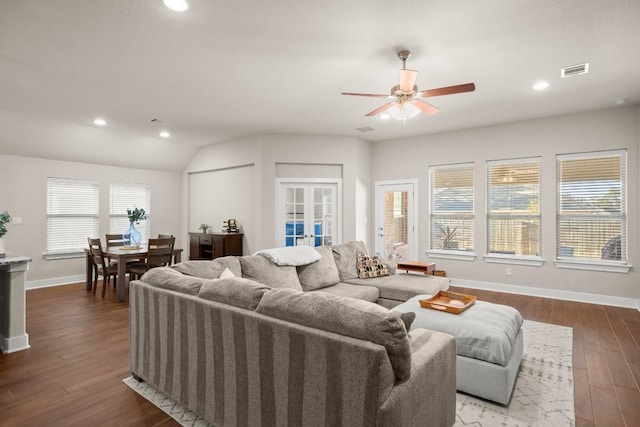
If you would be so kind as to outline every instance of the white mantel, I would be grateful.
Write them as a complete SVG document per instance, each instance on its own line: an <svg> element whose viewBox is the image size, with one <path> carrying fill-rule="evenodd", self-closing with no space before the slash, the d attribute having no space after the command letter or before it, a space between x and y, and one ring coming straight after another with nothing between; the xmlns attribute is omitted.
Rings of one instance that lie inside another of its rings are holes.
<svg viewBox="0 0 640 427"><path fill-rule="evenodd" d="M5 258L0 258L0 351L3 353L10 353L30 348L28 335L26 332L26 297L25 293L26 273L32 258L26 257L7 257Z"/></svg>

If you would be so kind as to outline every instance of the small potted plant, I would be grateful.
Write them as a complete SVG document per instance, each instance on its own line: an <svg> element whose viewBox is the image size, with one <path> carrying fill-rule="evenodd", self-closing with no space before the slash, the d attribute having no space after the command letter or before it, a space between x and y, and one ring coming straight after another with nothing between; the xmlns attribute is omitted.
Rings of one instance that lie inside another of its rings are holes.
<svg viewBox="0 0 640 427"><path fill-rule="evenodd" d="M455 240L457 236L457 227L450 228L449 226L443 227L441 225L440 229L442 233L442 248L450 250L458 250L458 242Z"/></svg>
<svg viewBox="0 0 640 427"><path fill-rule="evenodd" d="M198 228L201 229L203 233L207 233L207 231L209 227L209 225L205 223L201 223L200 227Z"/></svg>
<svg viewBox="0 0 640 427"><path fill-rule="evenodd" d="M4 241L3 237L7 232L8 231L5 225L6 224L10 222L10 217L9 212L5 211L0 213L0 258L4 258L5 256L5 248Z"/></svg>

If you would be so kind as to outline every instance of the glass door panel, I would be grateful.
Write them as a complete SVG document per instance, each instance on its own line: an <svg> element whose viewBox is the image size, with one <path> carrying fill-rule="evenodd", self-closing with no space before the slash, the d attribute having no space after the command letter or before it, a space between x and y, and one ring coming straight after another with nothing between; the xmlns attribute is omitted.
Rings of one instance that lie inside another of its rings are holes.
<svg viewBox="0 0 640 427"><path fill-rule="evenodd" d="M323 184L283 183L281 189L284 201L284 213L283 218L285 246L307 245L312 246L331 245L336 242L337 220L334 214L337 206L337 184Z"/></svg>
<svg viewBox="0 0 640 427"><path fill-rule="evenodd" d="M391 185L377 185L376 212L376 252L381 255L383 259L393 263L404 260L414 260L416 256L413 246L414 236L413 215L413 184L393 184Z"/></svg>

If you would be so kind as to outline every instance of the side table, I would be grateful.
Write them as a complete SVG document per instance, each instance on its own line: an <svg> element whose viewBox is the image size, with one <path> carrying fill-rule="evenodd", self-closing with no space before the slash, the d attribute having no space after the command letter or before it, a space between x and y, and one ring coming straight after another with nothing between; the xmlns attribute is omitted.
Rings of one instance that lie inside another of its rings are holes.
<svg viewBox="0 0 640 427"><path fill-rule="evenodd" d="M426 275L435 275L436 265L435 263L422 262L416 261L401 261L403 262L398 262L396 266L396 270L404 270L407 272L411 271L420 272Z"/></svg>

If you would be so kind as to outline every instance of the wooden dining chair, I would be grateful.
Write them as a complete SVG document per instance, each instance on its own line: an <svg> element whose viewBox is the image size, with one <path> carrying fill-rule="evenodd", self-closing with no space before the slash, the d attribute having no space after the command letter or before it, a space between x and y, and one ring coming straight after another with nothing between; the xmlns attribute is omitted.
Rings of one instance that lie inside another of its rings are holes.
<svg viewBox="0 0 640 427"><path fill-rule="evenodd" d="M95 294L98 284L98 278L101 274L103 278L102 297L105 298L106 288L109 282L111 276L113 276L115 286L117 278L117 264L110 265L104 256L100 238L94 239L88 238L89 248L94 267L94 278L92 281L92 292Z"/></svg>
<svg viewBox="0 0 640 427"><path fill-rule="evenodd" d="M124 246L125 242L125 241L122 236L122 234L106 234L106 246L107 248L111 247Z"/></svg>
<svg viewBox="0 0 640 427"><path fill-rule="evenodd" d="M137 278L139 279L145 272L152 268L170 265L172 260L175 238L171 237L172 238L158 239L149 239L147 255L145 262L138 265L134 265L130 267L130 279Z"/></svg>

